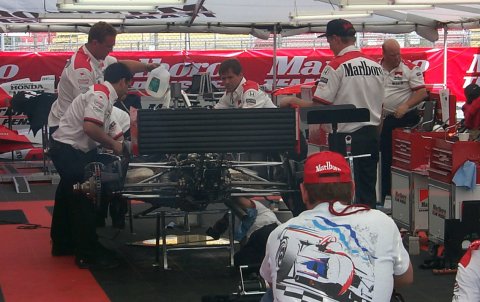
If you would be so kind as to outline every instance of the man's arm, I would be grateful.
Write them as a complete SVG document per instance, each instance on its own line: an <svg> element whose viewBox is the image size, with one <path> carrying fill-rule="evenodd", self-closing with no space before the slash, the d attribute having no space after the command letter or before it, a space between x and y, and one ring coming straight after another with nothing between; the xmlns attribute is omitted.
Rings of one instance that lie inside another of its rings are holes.
<svg viewBox="0 0 480 302"><path fill-rule="evenodd" d="M400 118L404 116L404 114L408 112L409 110L417 105L421 102L427 97L427 93L426 88L422 88L413 92L409 99L397 107L396 111L395 112L395 116L396 118Z"/></svg>
<svg viewBox="0 0 480 302"><path fill-rule="evenodd" d="M406 272L400 275L394 275L394 284L395 288L399 287L413 283L413 268L411 263L410 261L409 266Z"/></svg>
<svg viewBox="0 0 480 302"><path fill-rule="evenodd" d="M116 141L105 133L102 127L92 122L88 121L84 121L83 128L84 132L93 140L99 143L103 146L108 149L113 150L114 154L118 155L122 155L122 142Z"/></svg>
<svg viewBox="0 0 480 302"><path fill-rule="evenodd" d="M149 72L156 68L160 66L160 64L156 63L144 63L139 61L131 60L119 60L118 62L125 64L129 69L132 73L143 72Z"/></svg>
<svg viewBox="0 0 480 302"><path fill-rule="evenodd" d="M286 97L282 98L280 103L279 107L283 108L292 106L305 107L311 107L315 106L314 102L301 99L300 98L291 96L292 97Z"/></svg>

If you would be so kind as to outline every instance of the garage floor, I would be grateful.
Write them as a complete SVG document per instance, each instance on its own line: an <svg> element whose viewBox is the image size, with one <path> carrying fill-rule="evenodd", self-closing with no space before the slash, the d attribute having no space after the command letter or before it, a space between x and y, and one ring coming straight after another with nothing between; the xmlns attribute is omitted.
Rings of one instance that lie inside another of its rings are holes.
<svg viewBox="0 0 480 302"><path fill-rule="evenodd" d="M108 221L106 227L98 230L103 243L116 251L122 260L121 267L106 271L96 271L80 270L75 266L73 257L51 257L50 251L49 229L55 186L42 184L31 185L32 192L27 194L16 194L13 184L0 184L0 287L0 302L41 301L203 301L228 301L207 299L207 296L227 296L236 291L240 280L238 271L229 266L229 254L227 250L188 250L171 252L168 256L170 270L164 270L162 266L155 266L155 251L153 247L138 246L131 243L153 238L155 234L155 219L135 219L133 234L128 229L120 230L110 228ZM415 281L413 285L399 290L407 301L441 302L451 301L455 275L433 275L431 271L417 268L429 255L425 254L412 257L415 273ZM191 234L203 234L205 229L219 216L211 215L203 215L202 227L191 228ZM166 220L178 224L168 232L174 234L183 234L183 229L177 220ZM139 203L132 205L135 213L147 208L145 204ZM36 225L26 225L26 222Z"/></svg>

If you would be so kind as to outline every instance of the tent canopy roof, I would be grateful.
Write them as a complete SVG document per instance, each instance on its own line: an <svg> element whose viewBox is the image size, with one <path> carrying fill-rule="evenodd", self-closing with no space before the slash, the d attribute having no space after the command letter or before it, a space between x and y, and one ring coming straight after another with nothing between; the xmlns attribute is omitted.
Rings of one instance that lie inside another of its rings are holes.
<svg viewBox="0 0 480 302"><path fill-rule="evenodd" d="M338 17L331 14L351 12L344 10L343 4L388 3L396 2L391 0L246 0L235 1L215 0L186 0L182 5L160 5L150 12L132 12L115 10L115 4L108 11L66 12L57 6L57 2L70 2L78 0L0 0L0 32L87 32L92 22L84 19L89 18L101 19L113 15L119 16L123 19L118 26L119 32L132 33L167 32L202 32L244 34L249 34L266 40L275 31L287 36L305 33L324 33L327 21ZM372 15L360 18L344 17L353 23L358 32L406 33L415 32L432 42L438 39L438 29L463 29L480 28L480 4L437 4L429 9L408 10L404 9L361 10ZM327 15L327 19L296 21L291 17L298 14ZM65 17L69 20L62 24L41 22L42 18L52 18ZM458 0L451 3L462 3L462 0Z"/></svg>

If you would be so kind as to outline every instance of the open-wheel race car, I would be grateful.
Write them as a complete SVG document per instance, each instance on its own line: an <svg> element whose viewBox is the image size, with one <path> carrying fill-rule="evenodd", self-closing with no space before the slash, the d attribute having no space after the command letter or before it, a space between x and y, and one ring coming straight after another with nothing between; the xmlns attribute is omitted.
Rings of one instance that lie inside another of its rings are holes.
<svg viewBox="0 0 480 302"><path fill-rule="evenodd" d="M298 125L298 110L291 108L279 109L227 109L219 110L197 109L149 110L135 110L131 112L131 127L133 159L127 157L120 162L116 157L108 156L100 162L90 164L86 182L76 186L77 191L82 191L98 203L103 199L116 196L143 201L151 204L153 208L170 207L186 211L197 211L205 209L209 204L225 202L236 196L283 196L285 200L295 200L300 204L296 173L291 159L298 159L300 136ZM148 168L149 173L142 178L132 179L126 176L133 169ZM249 155L261 155L262 160L239 160L241 153Z"/></svg>

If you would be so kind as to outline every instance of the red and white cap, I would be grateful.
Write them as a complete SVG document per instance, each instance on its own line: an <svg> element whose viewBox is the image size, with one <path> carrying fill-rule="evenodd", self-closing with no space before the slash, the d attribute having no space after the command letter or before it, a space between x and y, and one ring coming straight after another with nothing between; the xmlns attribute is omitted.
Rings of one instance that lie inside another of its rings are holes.
<svg viewBox="0 0 480 302"><path fill-rule="evenodd" d="M352 181L350 166L342 155L338 153L329 151L325 151L313 154L308 157L304 165L304 184L334 183L347 183Z"/></svg>

